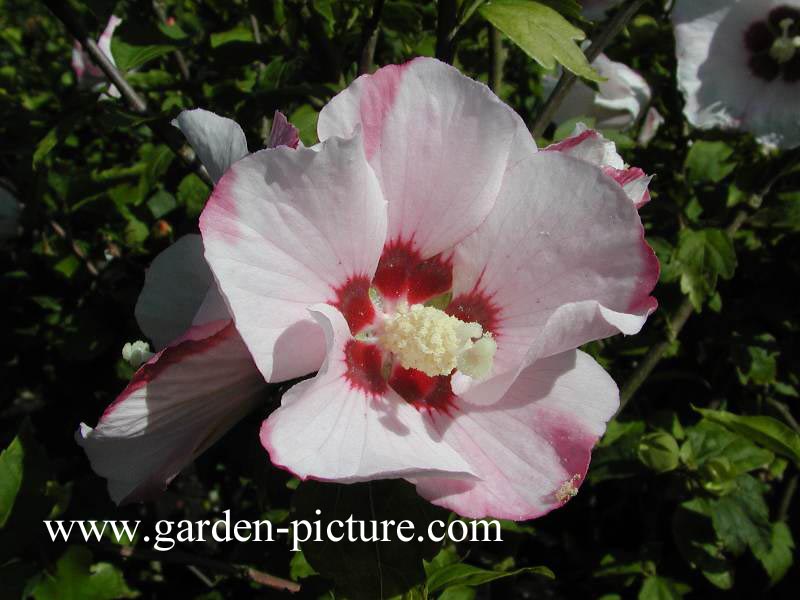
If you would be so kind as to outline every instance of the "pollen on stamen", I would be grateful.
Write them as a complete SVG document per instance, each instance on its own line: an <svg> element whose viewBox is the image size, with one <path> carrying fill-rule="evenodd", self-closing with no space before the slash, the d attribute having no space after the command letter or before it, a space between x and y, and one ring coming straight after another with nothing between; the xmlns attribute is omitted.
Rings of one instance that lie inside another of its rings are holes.
<svg viewBox="0 0 800 600"><path fill-rule="evenodd" d="M410 306L401 302L395 314L386 318L380 340L381 345L392 353L405 369L416 369L431 377L449 375L457 368L463 367L468 375L480 377L488 373L491 367L496 345L489 335L485 337L481 324L464 322L435 307L417 304Z"/></svg>
<svg viewBox="0 0 800 600"><path fill-rule="evenodd" d="M577 495L578 491L578 487L576 485L581 479L581 474L575 474L562 484L556 492L555 495L556 499L562 504L566 502Z"/></svg>

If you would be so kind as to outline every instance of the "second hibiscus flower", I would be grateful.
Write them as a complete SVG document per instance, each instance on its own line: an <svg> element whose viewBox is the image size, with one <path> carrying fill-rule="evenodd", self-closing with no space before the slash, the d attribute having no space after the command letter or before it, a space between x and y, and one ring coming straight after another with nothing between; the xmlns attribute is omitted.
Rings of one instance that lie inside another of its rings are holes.
<svg viewBox="0 0 800 600"><path fill-rule="evenodd" d="M658 277L658 262L645 240L635 204L618 184L599 167L560 152L539 152L522 120L484 86L433 59L417 59L358 79L321 110L318 129L321 143L312 148L262 150L237 162L221 179L200 219L206 257L244 342L267 381L281 381L318 371L315 377L294 386L262 427L261 439L273 462L305 478L349 482L385 477L410 478L424 497L466 516L528 519L545 513L572 497L585 476L592 448L618 404L618 388L598 364L576 347L617 333L636 334L657 304L649 295Z"/></svg>

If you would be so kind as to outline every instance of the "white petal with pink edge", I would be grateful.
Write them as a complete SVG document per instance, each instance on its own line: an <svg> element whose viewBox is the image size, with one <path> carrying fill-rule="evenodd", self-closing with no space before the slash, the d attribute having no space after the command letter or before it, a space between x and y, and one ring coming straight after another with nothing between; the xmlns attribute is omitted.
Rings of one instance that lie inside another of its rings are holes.
<svg viewBox="0 0 800 600"><path fill-rule="evenodd" d="M210 269L203 256L202 238L196 234L189 234L182 237L155 258L146 272L144 285L136 304L135 315L142 330L158 350L162 348L185 333L191 325L199 325L213 321L230 318L224 305L219 300L219 295ZM200 307L205 307L199 316Z"/></svg>
<svg viewBox="0 0 800 600"><path fill-rule="evenodd" d="M223 434L257 403L266 385L230 320L192 328L182 337L160 352L139 369L128 386L104 413L95 428L82 424L75 440L85 449L94 471L108 480L109 493L116 503L144 500L161 491L182 470Z"/></svg>
<svg viewBox="0 0 800 600"><path fill-rule="evenodd" d="M206 257L239 330L267 381L280 381L304 375L318 369L325 355L323 332L305 309L311 304L337 301L337 291L355 281L371 281L386 237L386 205L374 174L366 162L359 136L347 140L332 138L313 148L278 148L259 151L236 163L218 183L200 219Z"/></svg>
<svg viewBox="0 0 800 600"><path fill-rule="evenodd" d="M649 295L658 278L659 268L654 254L647 244L637 210L621 188L598 168L583 161L554 152L540 152L509 172L497 204L480 228L456 248L454 259L454 305L464 297L480 307L482 301L494 313L493 324L487 327L494 333L498 348L494 363L495 373L516 369L529 353L535 341L543 346L537 351L537 357L544 357L578 347L587 342L619 332L630 334L638 332L656 303Z"/></svg>
<svg viewBox="0 0 800 600"><path fill-rule="evenodd" d="M172 123L175 127L179 128L187 139L214 182L217 182L233 163L246 156L248 152L246 138L240 126L234 121L203 109L183 110Z"/></svg>
<svg viewBox="0 0 800 600"><path fill-rule="evenodd" d="M275 148L281 146L287 146L291 148L297 148L300 143L299 132L295 126L290 123L282 112L276 110L274 114L270 135L266 147L269 148Z"/></svg>
<svg viewBox="0 0 800 600"><path fill-rule="evenodd" d="M318 131L320 139L350 135L357 126L362 126L366 154L379 179L389 207L389 241L413 242L423 259L447 250L476 228L492 207L506 169L520 159L536 151L535 143L520 117L482 84L468 78L450 66L431 58L418 58L402 65L391 65L359 78L327 104L320 113Z"/></svg>
<svg viewBox="0 0 800 600"><path fill-rule="evenodd" d="M649 201L650 197L648 187L652 177L647 175L637 167L627 167L621 156L617 153L616 144L598 132L587 128L585 124L578 123L570 136L561 141L546 147L543 151L559 152L588 162L603 168L605 173L621 185L628 196L638 209Z"/></svg>
<svg viewBox="0 0 800 600"><path fill-rule="evenodd" d="M617 387L605 371L588 355L573 350L538 361L523 370L500 401L490 406L474 405L460 400L453 414L432 413L434 427L442 432L442 439L453 446L474 470L477 480L458 480L442 478L414 479L419 494L432 502L470 518L490 517L523 520L535 518L561 506L576 493L585 478L593 447L618 407L619 399Z"/></svg>
<svg viewBox="0 0 800 600"><path fill-rule="evenodd" d="M281 407L271 414L262 427L261 439L273 463L292 472L302 479L310 478L329 481L352 482L385 478L442 475L461 478L470 476L471 469L456 452L429 429L422 414L388 387L381 374L381 358L374 346L353 339L344 316L335 308L325 304L312 307L312 313L325 331L328 351L325 362L314 379L302 382L284 394Z"/></svg>
<svg viewBox="0 0 800 600"><path fill-rule="evenodd" d="M543 149L544 151L559 152L585 161L600 167L610 167L616 169L625 169L625 162L616 150L616 144L598 132L589 128L583 123L577 123L571 135L561 141L552 144Z"/></svg>

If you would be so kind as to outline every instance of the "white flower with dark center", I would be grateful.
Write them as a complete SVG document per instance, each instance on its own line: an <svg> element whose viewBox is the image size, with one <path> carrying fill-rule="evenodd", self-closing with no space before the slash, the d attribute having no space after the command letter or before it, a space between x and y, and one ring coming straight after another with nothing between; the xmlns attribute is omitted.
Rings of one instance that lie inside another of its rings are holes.
<svg viewBox="0 0 800 600"><path fill-rule="evenodd" d="M611 60L604 54L600 54L591 64L605 80L599 83L596 90L582 81L576 82L558 108L553 119L556 123L560 124L576 117L588 117L594 119L597 129L608 129L625 130L636 124L651 100L651 90L646 80L638 73L623 63ZM547 94L551 93L559 79L561 73L556 76L549 75L545 77L543 83Z"/></svg>
<svg viewBox="0 0 800 600"><path fill-rule="evenodd" d="M678 84L686 100L684 113L691 124L702 129L718 128L750 131L764 145L781 148L791 148L800 145L800 108L796 96L800 89L800 0L677 0L673 13L678 64Z"/></svg>

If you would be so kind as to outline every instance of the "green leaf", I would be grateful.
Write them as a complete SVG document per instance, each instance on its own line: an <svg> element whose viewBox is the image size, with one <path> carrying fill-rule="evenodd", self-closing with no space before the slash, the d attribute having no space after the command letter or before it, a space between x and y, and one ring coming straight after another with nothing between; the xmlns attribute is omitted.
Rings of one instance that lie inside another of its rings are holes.
<svg viewBox="0 0 800 600"><path fill-rule="evenodd" d="M686 442L681 449L681 459L691 469L701 469L705 477L718 484L724 483L752 470L767 468L774 459L773 453L757 446L746 438L736 434L704 418L696 425L688 429Z"/></svg>
<svg viewBox="0 0 800 600"><path fill-rule="evenodd" d="M708 580L715 586L721 589L732 589L734 582L733 570L724 553L717 543L717 537L710 520L708 513L708 500L696 498L680 505L674 513L672 521L672 528L673 538L683 558L694 568L699 569Z"/></svg>
<svg viewBox="0 0 800 600"><path fill-rule="evenodd" d="M140 245L149 237L149 230L146 224L133 217L128 220L124 230L124 238L125 242L128 246L135 247Z"/></svg>
<svg viewBox="0 0 800 600"><path fill-rule="evenodd" d="M23 463L25 454L22 442L18 436L13 439L11 443L0 455L0 529L4 526L10 515L22 483L23 475Z"/></svg>
<svg viewBox="0 0 800 600"><path fill-rule="evenodd" d="M785 522L777 522L772 524L772 532L769 549L765 551L762 549L753 552L765 568L772 584L774 584L781 580L792 565L794 560L794 556L793 551L795 547L791 530Z"/></svg>
<svg viewBox="0 0 800 600"><path fill-rule="evenodd" d="M39 537L33 534L42 527L42 520L50 517L58 503L65 501L61 487L53 481L52 467L43 448L35 438L31 423L25 419L12 443L0 455L0 565L30 546L41 543Z"/></svg>
<svg viewBox="0 0 800 600"><path fill-rule="evenodd" d="M800 231L800 192L778 193L776 201L770 203L756 212L749 221L755 227L784 230L792 232Z"/></svg>
<svg viewBox="0 0 800 600"><path fill-rule="evenodd" d="M664 577L656 576L652 576L645 579L639 592L638 597L639 600L679 600L692 589L687 585Z"/></svg>
<svg viewBox="0 0 800 600"><path fill-rule="evenodd" d="M536 0L539 2L549 6L561 13L564 17L578 20L582 18L582 8L580 3L576 0Z"/></svg>
<svg viewBox="0 0 800 600"><path fill-rule="evenodd" d="M718 276L729 279L733 276L737 262L733 244L728 235L720 229L709 228L700 230L685 229L681 231L676 256L681 268L681 290L688 295L695 309L699 311L704 300L715 290Z"/></svg>
<svg viewBox="0 0 800 600"><path fill-rule="evenodd" d="M304 554L302 551L294 552L290 564L290 576L293 581L297 581L317 574L316 572L306 559Z"/></svg>
<svg viewBox="0 0 800 600"><path fill-rule="evenodd" d="M157 27L149 23L136 19L126 19L115 31L111 41L111 51L117 67L124 71L137 68L157 58L188 44L189 40L187 35L176 25L168 26L161 24Z"/></svg>
<svg viewBox="0 0 800 600"><path fill-rule="evenodd" d="M177 203L174 196L165 190L159 190L147 200L147 205L154 218L159 219L166 215L177 207Z"/></svg>
<svg viewBox="0 0 800 600"><path fill-rule="evenodd" d="M709 512L715 532L726 548L735 555L739 555L749 546L756 555L769 552L772 532L768 517L768 508L763 497L764 486L750 475L743 475L736 479L735 485L729 493L721 498L709 501Z"/></svg>
<svg viewBox="0 0 800 600"><path fill-rule="evenodd" d="M71 254L58 261L54 266L54 269L68 279L72 277L81 265L80 261L75 255Z"/></svg>
<svg viewBox="0 0 800 600"><path fill-rule="evenodd" d="M457 586L455 587L451 587L444 590L437 600L475 600L477 593L474 588L466 586Z"/></svg>
<svg viewBox="0 0 800 600"><path fill-rule="evenodd" d="M443 567L430 575L427 581L427 589L430 594L450 587L461 586L473 587L485 584L496 580L528 573L539 575L552 579L556 578L552 571L546 567L540 566L523 568L512 571L496 571L488 570L462 563L458 563Z"/></svg>
<svg viewBox="0 0 800 600"><path fill-rule="evenodd" d="M174 152L165 144L143 148L142 153L142 157L145 164L145 168L142 174L140 184L140 190L144 198L150 191L163 177L166 173L170 165L175 158Z"/></svg>
<svg viewBox="0 0 800 600"><path fill-rule="evenodd" d="M129 588L125 582L121 571L109 563L92 564L92 554L86 547L70 546L57 562L55 573L41 577L31 590L31 594L35 600L114 600L120 598L136 598L139 594Z"/></svg>
<svg viewBox="0 0 800 600"><path fill-rule="evenodd" d="M491 0L479 8L480 14L498 29L506 35L527 54L545 68L549 70L555 68L557 62L576 75L594 81L603 80L590 65L577 43L585 38L585 33L572 25L558 12L545 4L532 0Z"/></svg>
<svg viewBox="0 0 800 600"><path fill-rule="evenodd" d="M740 349L736 352L737 372L742 386L751 383L758 385L767 385L776 381L777 371L778 345L774 337L769 332L754 336L746 342L746 347Z"/></svg>
<svg viewBox="0 0 800 600"><path fill-rule="evenodd" d="M622 422L613 419L609 424L605 435L602 439L593 457L592 468L589 472L590 479L594 482L631 477L642 472L641 464L638 458L639 441L644 433L646 424L642 421L636 421Z"/></svg>
<svg viewBox="0 0 800 600"><path fill-rule="evenodd" d="M426 579L423 560L431 560L441 545L425 537L421 541L416 537L426 531L431 521L435 519L446 521L447 517L443 511L420 499L411 485L405 482L388 480L367 483L345 485L307 481L300 484L293 498L294 518L321 522L323 532L332 520L347 521L351 515L353 520L365 522L364 530L367 537L372 535L371 521L391 520L398 524L406 519L413 523L413 538L406 542L396 537L396 529L389 528L390 541L349 541L347 537L337 542L324 538L318 542L313 539L300 545L310 566L322 576L333 579L337 587L337 594L352 599L369 599L396 596L424 583ZM406 528L403 535L411 535Z"/></svg>
<svg viewBox="0 0 800 600"><path fill-rule="evenodd" d="M64 118L43 137L36 146L32 160L32 164L34 169L40 166L43 161L57 145L63 142L67 137L76 127L80 118L80 114L73 114Z"/></svg>
<svg viewBox="0 0 800 600"><path fill-rule="evenodd" d="M317 124L319 113L310 105L306 104L301 106L290 114L289 121L298 129L301 140L305 146L310 146L316 144L317 140Z"/></svg>
<svg viewBox="0 0 800 600"><path fill-rule="evenodd" d="M638 454L639 459L649 468L659 473L667 472L676 469L679 463L679 447L674 437L666 432L655 432L642 437L639 443Z"/></svg>
<svg viewBox="0 0 800 600"><path fill-rule="evenodd" d="M210 39L211 48L215 48L231 42L254 42L252 27L245 27L243 24L232 29L226 31L214 33L211 34Z"/></svg>
<svg viewBox="0 0 800 600"><path fill-rule="evenodd" d="M694 142L686 156L685 165L688 182L693 184L706 182L717 183L729 175L736 166L730 159L734 151L731 147L723 142L700 141Z"/></svg>
<svg viewBox="0 0 800 600"><path fill-rule="evenodd" d="M800 465L800 435L782 422L768 416L743 416L720 410L694 408L708 420L719 424L734 432L747 438L776 453L784 456L794 461L796 465Z"/></svg>
<svg viewBox="0 0 800 600"><path fill-rule="evenodd" d="M181 180L177 190L177 198L179 203L185 207L188 216L195 217L200 214L210 193L208 186L194 173L190 173Z"/></svg>

